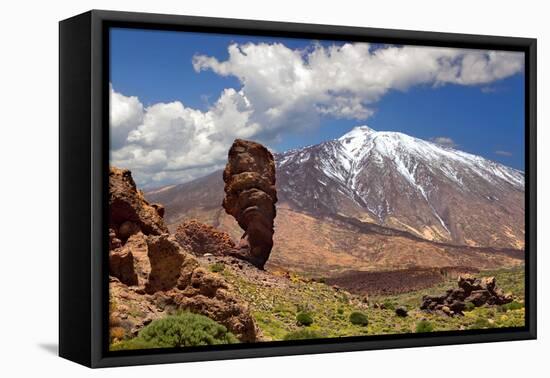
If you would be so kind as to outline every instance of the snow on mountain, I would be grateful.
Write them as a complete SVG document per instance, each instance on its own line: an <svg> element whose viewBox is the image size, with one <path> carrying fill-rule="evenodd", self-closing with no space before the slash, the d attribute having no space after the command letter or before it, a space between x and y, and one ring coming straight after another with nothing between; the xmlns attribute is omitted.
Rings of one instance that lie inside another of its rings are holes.
<svg viewBox="0 0 550 378"><path fill-rule="evenodd" d="M366 126L358 126L338 139L276 155L279 188L283 189L281 198L297 208L315 213L335 213L405 230L429 239L460 244L501 246L523 248L523 221L524 174L520 171L469 153L446 147L398 132L376 131Z"/></svg>

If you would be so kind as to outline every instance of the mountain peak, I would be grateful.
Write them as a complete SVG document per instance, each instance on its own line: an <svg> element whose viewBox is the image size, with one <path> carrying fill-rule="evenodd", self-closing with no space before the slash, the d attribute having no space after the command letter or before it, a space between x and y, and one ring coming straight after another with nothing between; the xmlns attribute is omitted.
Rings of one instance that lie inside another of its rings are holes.
<svg viewBox="0 0 550 378"><path fill-rule="evenodd" d="M339 138L339 140L343 140L352 138L361 137L375 132L376 131L366 125L361 125L355 127L351 130Z"/></svg>

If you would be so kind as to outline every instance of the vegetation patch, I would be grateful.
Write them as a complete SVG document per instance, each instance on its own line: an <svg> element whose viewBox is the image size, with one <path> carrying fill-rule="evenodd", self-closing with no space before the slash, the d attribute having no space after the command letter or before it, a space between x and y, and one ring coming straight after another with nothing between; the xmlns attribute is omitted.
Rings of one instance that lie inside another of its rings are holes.
<svg viewBox="0 0 550 378"><path fill-rule="evenodd" d="M322 334L323 333L306 328L298 330L289 333L284 336L283 340L293 340L314 339L322 338L327 337Z"/></svg>
<svg viewBox="0 0 550 378"><path fill-rule="evenodd" d="M301 312L297 314L296 319L298 324L304 326L310 326L313 322L314 321L312 316L308 313L304 312Z"/></svg>
<svg viewBox="0 0 550 378"><path fill-rule="evenodd" d="M368 323L368 319L367 315L363 312L357 311L356 312L352 312L349 317L350 322L355 325L363 326L367 326L369 322Z"/></svg>
<svg viewBox="0 0 550 378"><path fill-rule="evenodd" d="M155 320L141 330L136 338L117 342L112 344L111 350L141 349L181 347L238 343L238 339L222 325L207 317L189 312L183 312L176 315L171 315L161 319Z"/></svg>
<svg viewBox="0 0 550 378"><path fill-rule="evenodd" d="M433 330L433 326L429 321L425 320L421 320L421 321L417 323L416 328L416 332L419 333L425 333L432 332Z"/></svg>
<svg viewBox="0 0 550 378"><path fill-rule="evenodd" d="M210 266L210 271L215 273L219 273L224 271L225 267L226 266L222 263L215 263Z"/></svg>
<svg viewBox="0 0 550 378"><path fill-rule="evenodd" d="M496 328L503 327L522 327L525 323L525 310L522 306L524 289L524 277L523 266L516 269L482 272L478 276L495 276L500 287L506 292L511 292L516 300L521 306L509 304L505 310L492 306L477 307L465 312L463 316L450 317L439 313L430 313L420 310L423 295L439 295L450 288L456 287L456 279L451 278L430 288L394 295L370 296L368 305L364 300L364 296L355 295L319 282L308 280L293 274L281 284L266 285L250 279L244 275L227 268L222 273L242 298L250 304L252 314L266 341L271 340L286 340L296 332L304 331L297 336L301 337L310 334L328 338L339 337L427 332L431 324L431 332L472 329L476 327ZM305 328L297 324L297 315L302 312L312 314L314 322ZM366 326L352 323L349 316L356 311L366 315L368 322ZM408 309L408 317L396 317L394 309L402 305ZM417 328L424 319L426 323ZM380 309L375 303L384 305ZM476 321L485 318L486 322Z"/></svg>

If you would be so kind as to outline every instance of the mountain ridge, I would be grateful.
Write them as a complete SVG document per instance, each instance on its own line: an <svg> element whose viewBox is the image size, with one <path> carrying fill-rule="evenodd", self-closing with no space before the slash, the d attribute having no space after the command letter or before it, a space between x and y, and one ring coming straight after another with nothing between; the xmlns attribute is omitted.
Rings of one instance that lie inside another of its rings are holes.
<svg viewBox="0 0 550 378"><path fill-rule="evenodd" d="M367 126L359 126L336 139L275 154L277 169L277 188L282 206L313 215L331 214L408 232L425 240L458 245L514 249L523 249L524 195L524 174L520 171L475 155L396 132L376 131ZM165 187L147 193L153 200L166 204L169 223L176 223L183 217L198 216L203 217L202 213L219 208L223 193L222 172L215 172L187 183Z"/></svg>

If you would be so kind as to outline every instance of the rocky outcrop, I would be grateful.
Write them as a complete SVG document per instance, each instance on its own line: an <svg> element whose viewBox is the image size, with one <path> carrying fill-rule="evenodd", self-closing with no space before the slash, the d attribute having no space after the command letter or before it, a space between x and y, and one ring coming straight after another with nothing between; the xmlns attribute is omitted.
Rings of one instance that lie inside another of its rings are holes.
<svg viewBox="0 0 550 378"><path fill-rule="evenodd" d="M109 241L110 291L111 305L110 322L129 334L136 334L144 325L173 311L184 310L202 314L224 325L243 342L255 342L257 337L257 329L246 303L239 298L233 288L219 275L205 270L189 249L193 244L183 247L174 236L170 236L162 218L165 209L161 206L149 204L137 189L129 171L115 168L110 168L110 217Z"/></svg>
<svg viewBox="0 0 550 378"><path fill-rule="evenodd" d="M240 227L245 231L240 241L236 255L248 261L262 270L269 257L273 245L274 221L276 214L275 204L277 200L277 195L275 187L275 165L273 157L269 150L259 143L237 139L230 148L228 156L228 162L223 173L225 197L223 203L224 210L236 219Z"/></svg>
<svg viewBox="0 0 550 378"><path fill-rule="evenodd" d="M467 303L471 303L475 307L486 305L501 305L511 302L513 299L511 294L504 294L502 290L496 286L496 279L493 277L476 278L468 275L458 277L458 289L448 289L445 295L437 296L424 296L422 299L421 309L428 311L440 312L449 316L462 315Z"/></svg>
<svg viewBox="0 0 550 378"><path fill-rule="evenodd" d="M175 234L175 238L181 246L191 251L197 255L203 255L208 253L216 256L220 256L230 254L235 248L235 244L228 233L220 231L213 227L194 220L182 222L177 228Z"/></svg>
<svg viewBox="0 0 550 378"><path fill-rule="evenodd" d="M161 216L164 212L162 205L151 205L145 199L142 192L138 190L129 170L121 169L114 167L110 167L109 178L109 227L114 231L117 238L124 241L132 234L140 231L147 235L151 234L156 235L169 232Z"/></svg>

